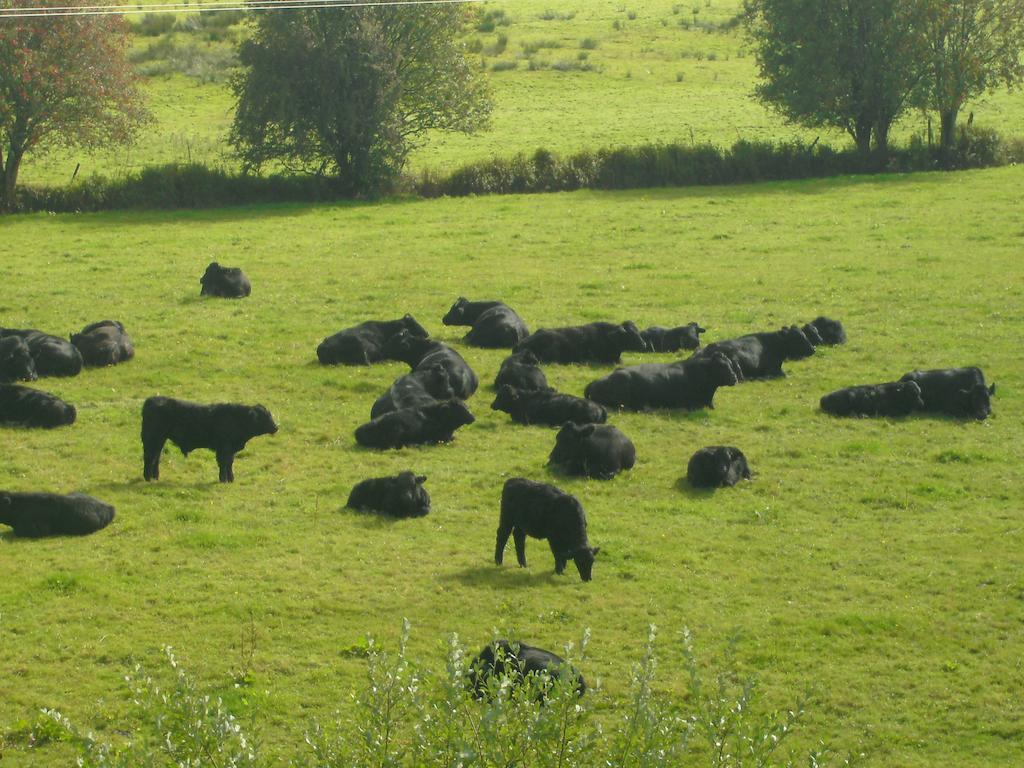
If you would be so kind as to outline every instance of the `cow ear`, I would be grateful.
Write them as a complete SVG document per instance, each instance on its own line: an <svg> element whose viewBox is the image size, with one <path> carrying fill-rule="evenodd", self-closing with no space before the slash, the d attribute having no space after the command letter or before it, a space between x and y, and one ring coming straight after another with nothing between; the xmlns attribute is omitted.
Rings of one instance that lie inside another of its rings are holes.
<svg viewBox="0 0 1024 768"><path fill-rule="evenodd" d="M427 476L416 476L415 480L418 485L421 485L427 481Z"/></svg>
<svg viewBox="0 0 1024 768"><path fill-rule="evenodd" d="M595 557L600 551L602 547L596 547L592 549L592 553Z"/></svg>
<svg viewBox="0 0 1024 768"><path fill-rule="evenodd" d="M995 395L996 391L996 385L993 383L988 389L989 395Z"/></svg>
<svg viewBox="0 0 1024 768"><path fill-rule="evenodd" d="M698 325L697 328L697 330L698 334L705 333L706 331L706 329Z"/></svg>

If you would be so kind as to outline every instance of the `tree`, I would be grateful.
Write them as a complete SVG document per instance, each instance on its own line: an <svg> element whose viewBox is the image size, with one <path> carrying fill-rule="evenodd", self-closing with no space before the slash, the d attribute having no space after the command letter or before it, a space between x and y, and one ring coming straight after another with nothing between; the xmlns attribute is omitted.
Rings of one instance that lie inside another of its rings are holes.
<svg viewBox="0 0 1024 768"><path fill-rule="evenodd" d="M904 110L923 74L919 28L921 0L748 0L745 7L749 33L754 42L762 82L756 87L756 95L791 121L813 127L840 128L848 133L862 152L869 153L873 135L878 152L886 153L890 126Z"/></svg>
<svg viewBox="0 0 1024 768"><path fill-rule="evenodd" d="M54 145L91 147L131 141L138 126L147 119L126 55L128 40L126 23L119 16L46 16L27 18L0 18L0 168L4 174L0 197L0 209L10 210L15 202L15 186L25 153ZM83 0L42 0L32 6L71 5ZM0 8L14 8L12 0L0 0Z"/></svg>
<svg viewBox="0 0 1024 768"><path fill-rule="evenodd" d="M928 72L918 102L923 108L935 110L940 118L940 149L945 154L952 148L959 113L966 102L1000 85L1012 86L1024 80L1024 0L930 0L921 24L927 53Z"/></svg>
<svg viewBox="0 0 1024 768"><path fill-rule="evenodd" d="M337 177L348 192L367 192L380 188L401 171L410 151L425 141L428 130L472 132L487 125L491 107L488 87L479 70L469 63L457 38L468 18L465 6L439 5L330 8L264 14L257 21L253 36L240 47L242 71L231 83L238 102L230 138L248 170L259 170L266 162L277 161L289 168Z"/></svg>

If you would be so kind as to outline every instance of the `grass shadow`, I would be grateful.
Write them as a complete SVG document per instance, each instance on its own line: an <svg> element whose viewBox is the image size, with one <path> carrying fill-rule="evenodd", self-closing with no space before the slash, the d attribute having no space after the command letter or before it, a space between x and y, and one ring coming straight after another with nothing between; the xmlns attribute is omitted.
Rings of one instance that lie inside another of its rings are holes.
<svg viewBox="0 0 1024 768"><path fill-rule="evenodd" d="M679 491L689 498L700 499L707 499L713 497L718 488L697 488L691 485L686 475L677 479L674 485L675 489Z"/></svg>
<svg viewBox="0 0 1024 768"><path fill-rule="evenodd" d="M548 560L541 569L534 565L524 570L514 563L506 562L502 567L492 564L466 567L459 571L443 575L443 579L454 581L466 587L485 587L497 590L516 588L528 589L539 584L554 584L569 576L578 577L567 568L566 573L560 576L554 573L552 564Z"/></svg>

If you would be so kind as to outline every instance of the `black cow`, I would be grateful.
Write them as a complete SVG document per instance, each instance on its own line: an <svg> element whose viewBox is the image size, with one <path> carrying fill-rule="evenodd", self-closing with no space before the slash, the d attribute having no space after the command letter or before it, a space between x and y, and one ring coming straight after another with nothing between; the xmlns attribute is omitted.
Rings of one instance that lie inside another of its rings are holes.
<svg viewBox="0 0 1024 768"><path fill-rule="evenodd" d="M474 423L475 419L462 400L453 399L422 407L405 408L382 415L358 427L355 431L356 442L366 447L381 449L398 448L409 445L440 443L452 441L456 430L465 425Z"/></svg>
<svg viewBox="0 0 1024 768"><path fill-rule="evenodd" d="M251 293L251 283L241 269L236 267L222 267L216 262L212 262L208 266L200 280L201 288L201 296L208 296L230 298L239 298L248 297Z"/></svg>
<svg viewBox="0 0 1024 768"><path fill-rule="evenodd" d="M12 527L14 535L19 537L34 538L59 535L88 535L105 527L113 520L115 513L114 507L86 494L78 493L71 494L0 492L0 523Z"/></svg>
<svg viewBox="0 0 1024 768"><path fill-rule="evenodd" d="M249 440L260 435L277 433L278 427L270 412L262 405L253 406L229 403L201 404L154 395L143 403L141 436L144 454L144 477L147 481L159 479L160 458L165 443L168 439L179 448L184 456L196 449L203 448L215 451L220 482L234 482L233 463L236 453L242 451Z"/></svg>
<svg viewBox="0 0 1024 768"><path fill-rule="evenodd" d="M317 356L322 365L344 364L349 365L367 365L387 359L383 352L384 345L393 336L404 330L415 337L426 338L429 334L409 313L403 317L389 321L367 321L355 326L343 330L323 340L317 348Z"/></svg>
<svg viewBox="0 0 1024 768"><path fill-rule="evenodd" d="M441 365L448 373L450 385L457 398L466 399L473 395L479 386L479 381L475 373L457 351L442 343L424 338L419 338L406 331L401 331L393 336L384 344L383 353L388 359L404 361L415 371Z"/></svg>
<svg viewBox="0 0 1024 768"><path fill-rule="evenodd" d="M838 416L875 416L900 417L925 409L920 386L912 380L871 385L861 385L838 390L821 397L820 406L823 411Z"/></svg>
<svg viewBox="0 0 1024 768"><path fill-rule="evenodd" d="M707 330L692 322L687 325L673 328L667 328L653 325L640 333L647 346L647 351L663 353L684 350L697 350L700 346L700 335Z"/></svg>
<svg viewBox="0 0 1024 768"><path fill-rule="evenodd" d="M587 691L587 685L579 671L551 652L519 642L512 643L503 639L498 639L487 645L471 662L467 678L467 685L477 699L488 698L494 693L495 686L500 686L502 680L507 680L515 687L521 686L529 679L537 692L538 699L543 701L555 680L565 674L578 696L582 696Z"/></svg>
<svg viewBox="0 0 1024 768"><path fill-rule="evenodd" d="M557 433L555 446L550 455L548 463L557 467L566 474L581 475L604 480L613 479L621 470L630 469L635 465L636 455L635 446L626 435L614 426L590 424L580 425L567 423Z"/></svg>
<svg viewBox="0 0 1024 768"><path fill-rule="evenodd" d="M73 424L77 415L75 407L65 402L53 394L14 384L0 384L0 424L40 428L51 428Z"/></svg>
<svg viewBox="0 0 1024 768"><path fill-rule="evenodd" d="M36 372L39 377L55 376L64 377L79 375L83 365L82 354L67 340L32 329L0 329L0 338L18 337L24 341L32 356Z"/></svg>
<svg viewBox="0 0 1024 768"><path fill-rule="evenodd" d="M470 302L463 297L459 297L441 321L448 326L469 325L473 328L463 339L469 345L485 348L511 348L529 335L528 328L518 314L504 303L495 301Z"/></svg>
<svg viewBox="0 0 1024 768"><path fill-rule="evenodd" d="M634 410L657 408L677 408L690 409L713 408L713 398L719 386L734 386L739 381L734 366L726 356L718 353L668 364L646 364L622 368L589 384L585 390L585 397L609 407L623 407Z"/></svg>
<svg viewBox="0 0 1024 768"><path fill-rule="evenodd" d="M723 354L732 362L737 374L739 381L773 378L785 376L782 365L786 360L798 360L814 355L814 347L801 329L794 325L775 332L749 334L735 339L711 343L696 353L692 357L706 357L719 353Z"/></svg>
<svg viewBox="0 0 1024 768"><path fill-rule="evenodd" d="M526 567L525 549L527 536L547 540L555 559L555 572L562 574L569 559L573 560L583 581L591 581L593 563L600 548L591 548L588 541L586 516L577 498L551 485L534 482L524 478L511 478L504 484L501 501L501 509L495 551L495 564L502 565L504 550L509 536L513 535L519 566Z"/></svg>
<svg viewBox="0 0 1024 768"><path fill-rule="evenodd" d="M924 411L950 415L961 418L968 417L983 420L991 414L991 396L995 394L995 384L987 387L983 372L977 367L944 369L916 370L904 374L899 381L915 381L920 388Z"/></svg>
<svg viewBox="0 0 1024 768"><path fill-rule="evenodd" d="M5 383L22 380L32 381L38 378L32 356L28 346L23 339L17 336L0 338L0 383Z"/></svg>
<svg viewBox="0 0 1024 768"><path fill-rule="evenodd" d="M439 401L451 399L456 396L451 386L447 370L442 365L433 365L426 368L413 371L398 378L391 386L388 391L374 402L370 415L371 419L403 408L420 407L432 404Z"/></svg>
<svg viewBox="0 0 1024 768"><path fill-rule="evenodd" d="M727 446L713 446L700 449L690 458L687 469L687 476L691 485L696 488L713 488L734 486L742 479L751 479L751 473L745 456L738 448Z"/></svg>
<svg viewBox="0 0 1024 768"><path fill-rule="evenodd" d="M514 351L532 351L542 363L617 363L624 351L644 352L648 347L636 325L629 320L619 325L603 322L597 322L574 327L539 329L518 344Z"/></svg>
<svg viewBox="0 0 1024 768"><path fill-rule="evenodd" d="M607 412L605 408L593 402L567 394L561 394L550 388L539 390L521 390L506 386L500 388L491 406L492 410L504 411L509 414L514 422L527 425L536 424L551 426L559 426L567 422L573 422L578 424L603 423L607 420Z"/></svg>
<svg viewBox="0 0 1024 768"><path fill-rule="evenodd" d="M135 351L133 344L120 321L105 320L85 326L80 333L71 335L70 340L80 353L85 366L110 366L133 359Z"/></svg>
<svg viewBox="0 0 1024 768"><path fill-rule="evenodd" d="M502 362L494 383L495 390L499 389L503 386L511 386L521 390L538 389L546 389L548 385L545 375L539 365L539 361L533 353L528 351L514 353Z"/></svg>
<svg viewBox="0 0 1024 768"><path fill-rule="evenodd" d="M429 513L431 504L429 495L423 486L427 476L417 476L408 470L392 477L374 478L361 481L352 490L348 498L346 506L354 509L380 512L391 517L399 518L420 517L425 516Z"/></svg>
<svg viewBox="0 0 1024 768"><path fill-rule="evenodd" d="M801 329L814 346L825 345L832 346L846 343L847 337L841 322L822 316L820 316L811 322L804 325Z"/></svg>

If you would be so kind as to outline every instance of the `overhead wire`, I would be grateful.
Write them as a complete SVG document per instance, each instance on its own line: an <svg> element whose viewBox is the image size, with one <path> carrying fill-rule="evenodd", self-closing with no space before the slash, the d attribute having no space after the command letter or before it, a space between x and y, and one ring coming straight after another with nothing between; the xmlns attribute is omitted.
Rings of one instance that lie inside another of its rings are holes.
<svg viewBox="0 0 1024 768"><path fill-rule="evenodd" d="M360 8L468 4L481 3L487 0L211 0L210 2L194 3L183 2L171 3L157 3L143 6L133 5L49 6L26 6L14 8L0 8L0 20L12 18L62 17L104 15L136 15L154 13L204 13L230 11L261 11L343 7Z"/></svg>

